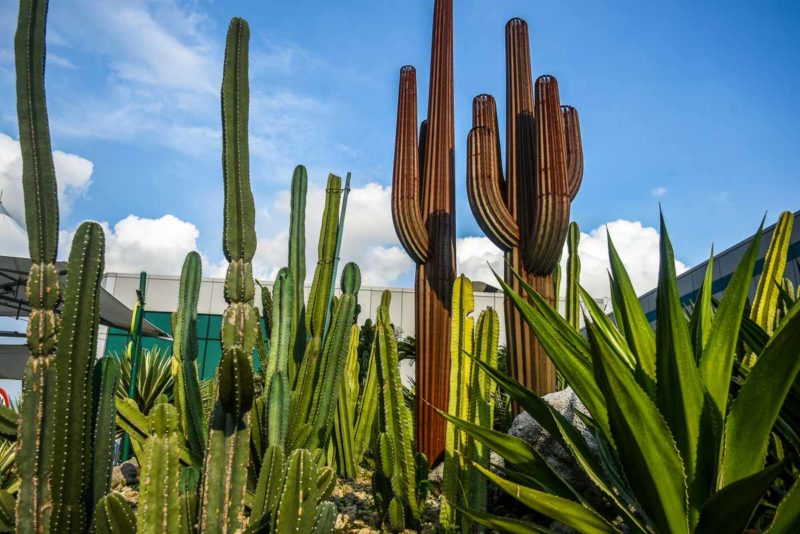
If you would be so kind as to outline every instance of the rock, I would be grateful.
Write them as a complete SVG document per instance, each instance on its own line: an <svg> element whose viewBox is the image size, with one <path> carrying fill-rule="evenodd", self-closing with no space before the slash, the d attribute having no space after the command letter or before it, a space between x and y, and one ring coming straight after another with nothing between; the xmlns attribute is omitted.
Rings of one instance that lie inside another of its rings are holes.
<svg viewBox="0 0 800 534"><path fill-rule="evenodd" d="M125 485L129 486L133 486L137 485L139 481L138 476L139 466L135 459L132 459L118 466L121 474L125 481Z"/></svg>
<svg viewBox="0 0 800 534"><path fill-rule="evenodd" d="M545 430L527 412L523 412L514 419L509 434L521 438L539 452L551 468L587 500L590 505L600 511L607 510L609 505L605 497L578 465L569 451L567 450ZM590 451L597 456L599 452L596 441L578 414L589 415L587 410L572 389L568 388L543 396L544 400L580 431Z"/></svg>
<svg viewBox="0 0 800 534"><path fill-rule="evenodd" d="M442 487L441 486L443 479L444 462L440 462L434 469L430 470L428 476L428 480L430 481L438 487Z"/></svg>

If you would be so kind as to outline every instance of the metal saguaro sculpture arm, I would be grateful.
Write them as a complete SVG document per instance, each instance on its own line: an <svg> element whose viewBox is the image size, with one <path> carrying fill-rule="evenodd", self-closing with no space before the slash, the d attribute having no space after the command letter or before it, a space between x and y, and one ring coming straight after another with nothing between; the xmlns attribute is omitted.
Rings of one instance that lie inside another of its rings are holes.
<svg viewBox="0 0 800 534"><path fill-rule="evenodd" d="M560 105L557 80L553 77L545 75L532 82L527 22L516 18L509 21L506 27L507 78L506 131L506 166L503 172L495 99L489 95L480 95L473 100L473 127L468 137L467 182L468 198L474 215L483 231L506 255L505 281L516 291L522 291L514 271L554 305L555 297L552 275L558 263L569 225L570 205L580 186L583 173L583 159L578 114L574 108ZM553 391L556 384L555 369L541 345L514 306L506 300L506 339L513 377L541 395Z"/></svg>
<svg viewBox="0 0 800 534"><path fill-rule="evenodd" d="M417 346L416 371L416 446L434 464L441 455L444 447L445 433L444 420L437 416L433 408L447 409L448 393L451 291L455 276L454 149L453 58L453 0L435 0L428 115L417 136L417 112L416 71L411 65L401 68L392 194L392 211L395 228L402 245L417 265L415 284L415 331Z"/></svg>

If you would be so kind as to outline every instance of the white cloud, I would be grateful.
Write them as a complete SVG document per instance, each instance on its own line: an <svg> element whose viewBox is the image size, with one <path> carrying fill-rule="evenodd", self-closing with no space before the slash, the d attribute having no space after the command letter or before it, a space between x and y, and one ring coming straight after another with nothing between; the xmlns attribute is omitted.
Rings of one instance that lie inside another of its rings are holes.
<svg viewBox="0 0 800 534"><path fill-rule="evenodd" d="M105 272L137 273L143 270L151 274L179 275L186 253L197 249L197 240L200 232L194 224L182 220L170 214L155 219L151 219L130 215L116 223L113 228L106 222L101 223L105 234L106 254ZM66 258L75 230L61 232L61 245L62 255Z"/></svg>
<svg viewBox="0 0 800 534"><path fill-rule="evenodd" d="M504 269L504 262L503 253L487 237L460 237L456 243L458 274L464 274L474 281L482 281L496 287L498 283L493 274L492 269L502 277Z"/></svg>
<svg viewBox="0 0 800 534"><path fill-rule="evenodd" d="M597 299L610 299L610 292L607 274L610 268L607 250L607 228L636 290L641 295L657 285L659 254L659 234L655 228L643 226L639 221L616 220L591 230L588 234L582 232L579 247L579 253L581 261L581 283L591 295ZM503 268L503 254L485 237L468 237L459 239L457 244L459 272L465 274L473 280L479 280L497 286L487 262L499 273ZM686 265L676 260L676 270L679 274L687 269ZM567 252L565 247L562 257L562 272L565 272ZM563 276L562 284L566 282Z"/></svg>
<svg viewBox="0 0 800 534"><path fill-rule="evenodd" d="M13 139L7 135L0 133L0 188L3 192L3 204L15 220L21 225L25 225L22 179L22 158L18 140ZM93 162L76 155L54 150L53 155L56 171L60 210L64 213L68 213L74 200L78 198L85 193L91 184L91 178L93 171Z"/></svg>
<svg viewBox="0 0 800 534"><path fill-rule="evenodd" d="M391 217L391 188L375 183L369 183L362 187L353 188L349 197L342 245L340 271L343 264L352 261L358 264L362 272L362 284L374 286L387 286L396 285L401 277L411 272L414 265L398 244ZM276 194L272 205L259 214L257 229L259 240L254 266L256 276L267 279L273 279L279 268L286 265L288 252L288 229L290 198L289 191L282 191ZM310 283L316 263L318 242L325 197L324 188L310 183L308 190L306 212L306 256L307 282Z"/></svg>
<svg viewBox="0 0 800 534"><path fill-rule="evenodd" d="M651 193L653 197L659 198L664 197L667 193L667 189L664 187L660 186L655 188L654 188Z"/></svg>

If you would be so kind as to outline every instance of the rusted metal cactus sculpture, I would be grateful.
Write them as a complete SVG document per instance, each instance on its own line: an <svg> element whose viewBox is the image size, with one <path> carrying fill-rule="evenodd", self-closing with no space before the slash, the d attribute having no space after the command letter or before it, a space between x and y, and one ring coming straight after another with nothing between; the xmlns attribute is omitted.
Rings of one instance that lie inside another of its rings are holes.
<svg viewBox="0 0 800 534"><path fill-rule="evenodd" d="M578 116L574 108L560 105L557 80L545 74L532 83L528 33L526 21L516 18L509 21L506 27L507 101L506 117L506 168L503 174L496 105L492 95L480 95L473 100L473 126L468 138L467 183L470 206L482 230L506 255L505 281L516 291L521 292L514 270L552 304L555 299L552 274L558 263L569 225L570 205L580 186L583 173L583 158ZM509 301L505 305L507 345L513 377L541 395L555 390L556 380L554 367L532 331Z"/></svg>
<svg viewBox="0 0 800 534"><path fill-rule="evenodd" d="M416 71L411 65L401 68L392 194L392 211L395 228L402 245L417 265L415 285L416 307L415 313L416 357L416 447L434 464L443 453L445 438L445 421L434 412L433 407L447 410L449 375L451 292L455 277L455 215L453 63L453 0L435 0L430 83L427 121L423 122L417 136L417 112Z"/></svg>

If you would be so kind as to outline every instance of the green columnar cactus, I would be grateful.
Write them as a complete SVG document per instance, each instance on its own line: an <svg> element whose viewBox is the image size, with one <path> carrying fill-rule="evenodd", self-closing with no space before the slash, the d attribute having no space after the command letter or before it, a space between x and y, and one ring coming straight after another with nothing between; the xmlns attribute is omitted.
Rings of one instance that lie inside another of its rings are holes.
<svg viewBox="0 0 800 534"><path fill-rule="evenodd" d="M220 402L217 402L209 424L209 436L203 468L203 484L201 489L199 529L201 533L236 532L241 528L248 471L250 426L248 413L242 419L224 411Z"/></svg>
<svg viewBox="0 0 800 534"><path fill-rule="evenodd" d="M504 172L502 167L500 141L495 100L491 95L480 95L473 100L473 127L468 137L467 191L471 209L482 230L506 255L505 281L517 291L522 290L517 276L535 288L551 305L555 302L552 275L562 251L568 228L571 201L577 194L583 176L583 160L578 115L574 108L560 105L557 80L551 76L541 76L532 84L527 22L514 18L506 25L507 74L506 147L507 164ZM542 395L552 391L556 384L555 368L541 345L516 308L506 301L506 339L513 377Z"/></svg>
<svg viewBox="0 0 800 534"><path fill-rule="evenodd" d="M766 332L770 334L774 331L775 325L776 313L782 280L786 265L794 218L793 213L786 211L781 214L773 232L772 238L764 260L763 273L759 279L750 314L750 319L757 323Z"/></svg>
<svg viewBox="0 0 800 534"><path fill-rule="evenodd" d="M41 532L46 529L50 511L48 478L50 455L48 444L50 428L45 422L52 404L48 397L52 394L54 373L51 369L59 331L59 318L54 311L61 298L59 275L55 268L58 240L58 208L56 179L49 133L44 83L45 73L45 31L48 0L25 0L20 2L18 24L15 37L16 87L20 145L22 156L22 178L29 249L32 262L27 284L27 298L31 308L26 338L32 355L25 368L21 398L16 463L21 482L17 502L16 525L20 532Z"/></svg>
<svg viewBox="0 0 800 534"><path fill-rule="evenodd" d="M92 450L92 493L91 504L93 509L99 500L111 490L111 476L114 458L114 443L116 435L116 416L115 393L120 376L120 368L119 361L114 356L105 356L95 364L93 372L93 416L94 426Z"/></svg>
<svg viewBox="0 0 800 534"><path fill-rule="evenodd" d="M327 533L332 532L336 517L335 508L331 509L332 503L322 502L329 496L336 479L333 470L320 465L315 455L306 449L297 449L286 459L282 447L270 447L265 454L255 491L247 533L268 532L298 532L300 528L313 527L314 532Z"/></svg>
<svg viewBox="0 0 800 534"><path fill-rule="evenodd" d="M99 324L99 288L104 265L104 232L98 223L84 222L78 229L74 237L68 265L68 276L62 315L61 334L55 356L56 374L51 438L52 456L51 487L52 509L49 528L54 532L81 532L87 527L87 512L91 490L91 474L88 469L91 464L91 423L92 403L91 372L95 357Z"/></svg>
<svg viewBox="0 0 800 534"><path fill-rule="evenodd" d="M350 340L347 358L339 390L338 403L334 428L334 441L337 471L340 475L349 478L354 478L357 473L357 467L361 459L356 457L355 448L355 432L356 410L359 397L359 388L358 377L359 373L358 356L358 349L360 333L360 327L354 324L351 328Z"/></svg>
<svg viewBox="0 0 800 534"><path fill-rule="evenodd" d="M150 417L152 434L145 443L142 454L139 458L141 467L140 486L137 514L138 533L146 533L179 532L181 519L179 493L179 485L180 471L178 453L180 421L176 409L165 401L156 405Z"/></svg>
<svg viewBox="0 0 800 534"><path fill-rule="evenodd" d="M289 367L292 342L292 317L296 310L293 300L295 296L293 276L289 269L283 268L278 273L274 287L275 298L273 304L274 325L270 342L270 353L265 374L266 393L265 408L267 439L267 446L284 446L289 422L290 391L289 382Z"/></svg>
<svg viewBox="0 0 800 534"><path fill-rule="evenodd" d="M195 361L198 353L197 336L197 307L202 273L200 255L196 252L190 252L185 259L181 276L178 300L178 310L174 318L173 361L173 373L175 381L175 404L180 416L182 429L192 451L199 455L203 455L207 431L202 409L202 399Z"/></svg>
<svg viewBox="0 0 800 534"><path fill-rule="evenodd" d="M307 443L308 449L326 448L332 430L334 417L336 412L340 383L347 357L355 314L357 295L360 285L360 271L356 264L348 263L343 270L341 286L343 291L337 305L333 310L333 316L330 327L319 361L313 388L312 403L309 412L309 420L312 424L312 433Z"/></svg>
<svg viewBox="0 0 800 534"><path fill-rule="evenodd" d="M99 500L95 509L93 527L93 531L97 534L137 534L136 516L133 510L124 497L118 493L109 493Z"/></svg>
<svg viewBox="0 0 800 534"><path fill-rule="evenodd" d="M581 316L579 291L580 283L580 273L581 265L578 250L580 235L580 230L577 223L573 222L569 226L567 240L567 244L569 253L567 261L566 305L565 312L565 316L567 320L576 330L580 330L580 314Z"/></svg>
<svg viewBox="0 0 800 534"><path fill-rule="evenodd" d="M353 447L356 463L360 463L369 447L372 440L379 407L379 394L378 367L376 349L373 344L367 366L367 371L356 408L356 415Z"/></svg>
<svg viewBox="0 0 800 534"><path fill-rule="evenodd" d="M292 428L290 430L290 443L303 446L303 436L311 431L304 426L315 414L315 385L317 378L317 370L321 358L325 317L329 310L328 301L332 284L333 262L336 240L341 194L341 178L332 174L328 178L325 204L320 232L318 248L318 259L305 316L305 331L303 335L306 341L304 354L295 381L291 413ZM298 197L304 198L304 187L293 185L293 191L299 188ZM304 183L304 173L297 180L300 184ZM293 202L293 208L301 208L299 200L295 206ZM292 217L293 223L297 218L293 213ZM290 263L294 259L290 256Z"/></svg>
<svg viewBox="0 0 800 534"><path fill-rule="evenodd" d="M304 354L306 341L305 322L305 300L304 287L306 274L305 255L305 212L307 192L307 172L304 166L298 165L295 169L292 180L291 191L291 202L288 263L288 267L292 274L294 283L293 298L293 308L291 318L291 335L289 347L290 360L289 365L289 376L290 384L295 387L298 370Z"/></svg>
<svg viewBox="0 0 800 534"><path fill-rule="evenodd" d="M253 304L255 289L251 263L256 247L254 204L249 179L248 124L249 97L248 64L249 27L244 19L234 18L230 23L226 45L222 91L223 167L225 198L223 242L224 255L229 262L225 283L225 298L229 305L223 314L222 329L223 352L219 367L219 399L225 412L240 417L250 410L254 396L251 356L260 335L258 313Z"/></svg>
<svg viewBox="0 0 800 534"><path fill-rule="evenodd" d="M225 208L223 250L229 262L225 285L225 298L229 304L223 316L222 337L223 353L217 375L217 398L209 424L209 434L204 463L200 505L199 532L236 532L241 528L248 469L250 438L249 412L253 404L254 390L251 356L260 336L258 312L253 303L255 288L251 262L256 246L253 199L249 181L249 156L247 146L249 95L247 66L249 31L246 21L235 17L230 24L227 38L222 89L223 169L225 192Z"/></svg>
<svg viewBox="0 0 800 534"><path fill-rule="evenodd" d="M492 428L495 388L486 375L478 366L473 364L472 357L496 369L499 337L499 320L495 311L489 307L480 314L476 330L471 315L474 310L472 282L462 274L456 280L453 290L453 308L451 370L450 399L447 414L485 428ZM445 531L468 530L470 522L458 512L458 508L468 506L474 510L485 511L487 494L485 479L470 468L470 461L488 461L488 449L448 422L443 481L443 499L439 522Z"/></svg>
<svg viewBox="0 0 800 534"><path fill-rule="evenodd" d="M412 436L413 429L411 413L404 401L400 374L395 333L390 321L389 312L391 294L388 290L383 293L377 317L375 343L377 347L377 355L381 409L379 443L379 461L372 480L375 498L385 526L396 531L404 529L401 523L413 526L419 521L421 510L420 502L425 502L418 478L422 465L428 466L423 454L414 454Z"/></svg>

